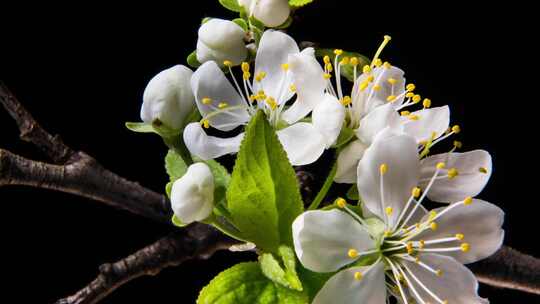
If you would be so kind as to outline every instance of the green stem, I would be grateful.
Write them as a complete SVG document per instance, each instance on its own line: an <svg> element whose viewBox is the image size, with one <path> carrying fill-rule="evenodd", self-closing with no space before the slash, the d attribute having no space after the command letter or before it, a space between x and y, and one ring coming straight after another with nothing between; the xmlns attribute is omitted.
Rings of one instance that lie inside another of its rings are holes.
<svg viewBox="0 0 540 304"><path fill-rule="evenodd" d="M190 165L194 162L189 151L185 145L180 135L177 136L169 137L163 137L163 139L166 145L180 155L188 167Z"/></svg>
<svg viewBox="0 0 540 304"><path fill-rule="evenodd" d="M325 197L329 190L333 182L337 169L337 160L335 160L333 165L322 187L313 201L309 207L308 210L313 210L317 209L322 201Z"/></svg>

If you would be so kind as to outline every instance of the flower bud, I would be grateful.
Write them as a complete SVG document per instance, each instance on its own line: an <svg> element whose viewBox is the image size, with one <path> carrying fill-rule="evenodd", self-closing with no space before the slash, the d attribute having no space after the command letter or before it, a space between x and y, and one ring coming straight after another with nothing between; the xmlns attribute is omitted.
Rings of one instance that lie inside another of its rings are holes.
<svg viewBox="0 0 540 304"><path fill-rule="evenodd" d="M190 165L184 176L174 182L171 191L171 203L174 214L182 223L187 224L197 221L201 221L207 218L212 212L214 205L214 178L210 169L205 163L200 162Z"/></svg>
<svg viewBox="0 0 540 304"><path fill-rule="evenodd" d="M182 65L176 65L159 73L150 80L143 94L143 102L141 110L141 119L147 123L152 123L157 119L167 126L173 129L180 129L185 125L185 121L187 117L195 108L194 96L191 89L190 80L193 72L188 68Z"/></svg>
<svg viewBox="0 0 540 304"><path fill-rule="evenodd" d="M203 23L199 29L196 53L197 60L201 63L212 60L221 66L225 60L229 60L235 65L239 64L247 57L247 50L244 42L245 32L239 25L231 21L214 18Z"/></svg>
<svg viewBox="0 0 540 304"><path fill-rule="evenodd" d="M249 14L257 19L262 22L265 26L270 27L276 27L282 24L286 21L289 16L290 12L290 8L287 0L238 0L239 4L244 7Z"/></svg>

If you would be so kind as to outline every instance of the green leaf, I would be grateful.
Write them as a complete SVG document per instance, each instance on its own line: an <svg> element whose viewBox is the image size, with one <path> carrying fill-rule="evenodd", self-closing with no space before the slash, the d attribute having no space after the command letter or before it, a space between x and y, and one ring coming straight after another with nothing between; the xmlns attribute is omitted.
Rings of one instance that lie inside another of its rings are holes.
<svg viewBox="0 0 540 304"><path fill-rule="evenodd" d="M200 66L201 64L198 60L196 54L196 50L192 52L188 55L188 56L186 60L187 64L194 68L196 68Z"/></svg>
<svg viewBox="0 0 540 304"><path fill-rule="evenodd" d="M258 263L254 262L247 262L238 264L222 272L218 275L205 287L201 291L197 300L197 304L308 304L308 299L307 294L289 289L273 282L264 276Z"/></svg>
<svg viewBox="0 0 540 304"><path fill-rule="evenodd" d="M240 18L237 18L233 20L232 21L241 27L244 31L248 31L248 25L244 19Z"/></svg>
<svg viewBox="0 0 540 304"><path fill-rule="evenodd" d="M349 189L346 194L347 198L351 200L357 201L360 200L358 189L356 184L353 184Z"/></svg>
<svg viewBox="0 0 540 304"><path fill-rule="evenodd" d="M187 170L188 167L180 155L174 151L175 150L170 149L167 154L165 158L165 165L166 171L169 176L169 180L173 182L183 176Z"/></svg>
<svg viewBox="0 0 540 304"><path fill-rule="evenodd" d="M219 0L219 3L224 7L232 11L236 12L240 12L242 11L242 7L239 4L237 0Z"/></svg>
<svg viewBox="0 0 540 304"><path fill-rule="evenodd" d="M295 172L288 160L287 156L275 132L268 122L263 112L259 111L246 127L246 132L239 151L227 194L228 207L235 225L249 241L254 242L262 251L275 253L281 244L292 245L292 236L291 225L294 220L303 210L303 205Z"/></svg>
<svg viewBox="0 0 540 304"><path fill-rule="evenodd" d="M292 7L301 7L306 5L309 4L315 0L289 0L289 5Z"/></svg>
<svg viewBox="0 0 540 304"><path fill-rule="evenodd" d="M296 272L296 259L294 251L289 246L279 246L278 253L281 258L282 262L278 261L274 254L268 253L264 253L259 256L259 260L263 274L271 280L286 287L296 290L301 291L303 290L302 284Z"/></svg>
<svg viewBox="0 0 540 304"><path fill-rule="evenodd" d="M357 52L353 52L343 51L342 55L338 59L346 57L352 58L353 57L357 57L358 59L357 73L357 77L362 73L362 69L364 65L370 64L370 60L365 56ZM354 82L354 66L350 64L345 64L340 67L342 77L343 76L346 77L349 81ZM327 55L332 60L332 64L334 64L335 55L333 49L327 49L317 48L315 51L315 55L321 58Z"/></svg>
<svg viewBox="0 0 540 304"><path fill-rule="evenodd" d="M143 133L157 133L154 129L152 125L152 124L147 123L143 122L126 122L125 125L128 129L134 132Z"/></svg>

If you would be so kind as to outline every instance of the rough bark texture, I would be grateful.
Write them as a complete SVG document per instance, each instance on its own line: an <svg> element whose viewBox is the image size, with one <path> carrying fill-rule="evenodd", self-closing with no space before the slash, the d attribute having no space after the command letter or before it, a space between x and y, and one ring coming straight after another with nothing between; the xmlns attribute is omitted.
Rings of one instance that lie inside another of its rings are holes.
<svg viewBox="0 0 540 304"><path fill-rule="evenodd" d="M51 159L51 163L33 161L0 148L0 186L9 185L22 185L56 190L90 198L116 208L123 209L140 216L148 217L158 222L170 224L172 212L167 198L134 182L129 181L102 167L95 159L83 152L76 151L65 145L61 139L46 132L33 118L6 87L0 81L0 102L6 109L18 124L21 138L36 145ZM97 278L71 296L57 301L58 304L78 304L97 303L117 288L135 278L146 275L155 275L166 267L180 265L184 260L196 258L206 259L216 251L237 243L209 226L202 224L194 224L171 234L115 263L101 265ZM495 286L514 289L532 293L540 294L540 260L504 246L492 257L470 266L481 282ZM309 173L298 173L304 196L312 195L312 189L308 183L313 179L308 177Z"/></svg>

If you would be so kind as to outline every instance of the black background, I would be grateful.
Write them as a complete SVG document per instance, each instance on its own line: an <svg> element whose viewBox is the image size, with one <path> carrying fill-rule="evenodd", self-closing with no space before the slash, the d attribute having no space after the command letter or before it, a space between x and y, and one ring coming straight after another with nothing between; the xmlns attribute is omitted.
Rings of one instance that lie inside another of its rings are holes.
<svg viewBox="0 0 540 304"><path fill-rule="evenodd" d="M539 257L540 250L537 246L537 173L540 166L536 156L538 98L537 53L533 46L537 41L531 9L516 2L475 7L470 3L442 2L435 6L414 6L408 2L399 7L389 1L373 2L319 0L317 4L298 12L299 17L289 32L298 40L318 41L323 46L357 51L372 56L385 33L394 37L383 54L384 59L405 70L407 79L413 81L423 95L432 99L434 105L451 104L452 121L461 125L464 150L482 148L492 152L495 173L486 189L479 197L501 206L506 212L506 244ZM233 18L233 14L222 9L216 1L190 1L198 7L165 4L113 7L109 4L85 3L40 6L25 4L21 7L3 6L0 24L0 77L48 131L60 134L70 146L87 152L112 171L161 192L166 179L162 159L167 150L156 136L131 134L123 126L124 121L138 121L142 93L148 80L158 72L173 65L185 62L185 57L195 48L197 24L206 16ZM2 276L8 282L3 284L1 298L22 302L49 303L74 292L94 278L101 263L115 261L156 240L171 228L72 195L20 187L5 187L0 189ZM159 276L136 279L112 294L102 303L192 303L200 289L217 273L241 260L253 258L250 254L219 253L208 262L191 261L180 267L165 270ZM33 146L19 141L16 126L4 111L0 111L0 147L36 159L44 158ZM538 303L539 297L482 286L480 292L494 303Z"/></svg>

